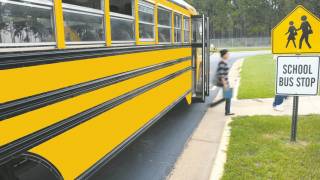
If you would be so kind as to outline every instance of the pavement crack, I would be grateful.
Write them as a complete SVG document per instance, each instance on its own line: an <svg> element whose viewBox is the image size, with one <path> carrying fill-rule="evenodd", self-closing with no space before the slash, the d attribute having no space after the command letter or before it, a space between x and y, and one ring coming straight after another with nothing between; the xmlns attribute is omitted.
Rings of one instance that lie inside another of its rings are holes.
<svg viewBox="0 0 320 180"><path fill-rule="evenodd" d="M197 138L193 138L190 140L200 141L201 142L214 143L218 143L220 142L216 142L211 140L201 139Z"/></svg>

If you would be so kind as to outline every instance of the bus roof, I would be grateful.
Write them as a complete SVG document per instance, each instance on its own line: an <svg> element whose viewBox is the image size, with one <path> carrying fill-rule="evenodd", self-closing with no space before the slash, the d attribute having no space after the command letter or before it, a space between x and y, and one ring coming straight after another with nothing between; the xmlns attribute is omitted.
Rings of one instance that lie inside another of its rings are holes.
<svg viewBox="0 0 320 180"><path fill-rule="evenodd" d="M181 6L182 6L191 11L195 14L197 14L197 12L195 8L183 0L168 0L171 1Z"/></svg>

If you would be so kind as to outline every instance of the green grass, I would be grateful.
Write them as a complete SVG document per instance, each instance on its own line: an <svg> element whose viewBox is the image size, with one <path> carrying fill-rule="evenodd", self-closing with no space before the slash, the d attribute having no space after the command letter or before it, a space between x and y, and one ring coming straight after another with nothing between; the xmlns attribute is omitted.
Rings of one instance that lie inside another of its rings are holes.
<svg viewBox="0 0 320 180"><path fill-rule="evenodd" d="M226 48L224 49L228 49L231 52L236 52L251 51L259 51L270 50L271 52L271 48L269 47L239 47L235 48ZM220 50L223 49L225 48L216 48L218 49L210 49L210 52L213 53L219 53Z"/></svg>
<svg viewBox="0 0 320 180"><path fill-rule="evenodd" d="M270 50L271 52L271 48L269 47L241 47L237 48L230 48L228 49L230 52L234 52L249 51L257 51L266 50Z"/></svg>
<svg viewBox="0 0 320 180"><path fill-rule="evenodd" d="M275 78L276 64L274 59L273 61L272 55L259 55L257 56L246 58L242 67L241 76L241 80L238 95L238 99L244 99L265 98L269 98L274 97L275 91Z"/></svg>
<svg viewBox="0 0 320 180"><path fill-rule="evenodd" d="M297 179L320 179L320 115L313 115L311 116L303 116L299 119L297 143L292 143L289 141L290 133L290 127L291 121L289 116L265 116L239 117L235 118L231 125L232 129L229 147L227 153L227 161L225 165L225 170L223 180L246 179L288 179L292 180Z"/></svg>

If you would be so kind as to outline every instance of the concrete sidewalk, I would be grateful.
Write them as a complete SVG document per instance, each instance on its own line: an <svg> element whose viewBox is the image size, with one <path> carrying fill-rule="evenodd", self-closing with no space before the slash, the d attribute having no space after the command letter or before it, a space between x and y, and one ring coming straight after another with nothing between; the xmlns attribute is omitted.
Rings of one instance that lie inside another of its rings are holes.
<svg viewBox="0 0 320 180"><path fill-rule="evenodd" d="M200 124L190 139L185 148L182 154L179 158L174 168L171 173L167 179L172 180L208 180L210 176L213 163L216 158L217 153L221 140L222 135L227 121L224 115L224 105L220 104L214 108L209 108L206 114L203 118Z"/></svg>
<svg viewBox="0 0 320 180"><path fill-rule="evenodd" d="M224 164L226 161L226 152L229 141L229 138L231 131L228 123L233 120L229 117L224 116L224 102L212 108L208 109L200 124L186 145L182 154L179 158L173 170L167 178L169 180L217 180L221 178L223 174ZM289 98L284 104L284 112L275 111L272 107L273 99L258 99L240 100L234 99L232 102L232 112L236 113L236 116L268 115L292 115L292 103L293 99ZM316 114L320 114L320 96L315 97L300 97L299 111L299 115ZM235 98L240 82L240 73L243 60L238 60L233 66L230 72L230 79L231 83L235 89ZM220 97L216 98L217 99L222 98L222 94L220 91Z"/></svg>
<svg viewBox="0 0 320 180"><path fill-rule="evenodd" d="M292 114L293 102L293 98L289 96L289 99L284 102L284 106L283 107L284 111L276 111L272 109L273 98L271 99L259 99L239 100L235 100L233 103L233 109L237 116L242 116L261 115L275 115L273 116L282 115L290 115ZM300 97L299 104L299 115L318 114L320 113L320 98L319 96L316 96L312 97ZM254 111L251 110L254 108Z"/></svg>
<svg viewBox="0 0 320 180"><path fill-rule="evenodd" d="M227 124L232 119L228 116L224 116L224 110L225 112L224 102L212 108L208 108L206 113L201 122L191 137L186 145L184 150L182 154L179 158L174 168L170 174L167 179L170 180L205 180L212 179L212 169L215 168L217 172L222 172L224 163L220 164L225 161L224 155L221 155L221 148L223 150L227 139L223 136L228 128ZM239 74L240 68L242 64L242 60L238 60L232 67L230 71L230 82L235 88L239 82ZM218 100L222 98L222 93L221 90L215 100ZM217 157L219 162L219 164L215 164Z"/></svg>

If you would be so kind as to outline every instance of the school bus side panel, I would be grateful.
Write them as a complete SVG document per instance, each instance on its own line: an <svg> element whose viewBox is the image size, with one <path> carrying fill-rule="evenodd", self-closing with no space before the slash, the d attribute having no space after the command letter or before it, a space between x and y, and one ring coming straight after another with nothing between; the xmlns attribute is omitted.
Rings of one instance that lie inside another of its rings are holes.
<svg viewBox="0 0 320 180"><path fill-rule="evenodd" d="M42 108L37 109L32 111L0 122L1 126L0 125L1 134L3 138L0 139L0 143L4 145L13 141L17 139L22 138L27 135L57 123L71 116L79 113L86 110L98 105L102 103L134 90L135 89L153 82L158 79L162 78L185 68L190 67L191 61L189 60L152 72L109 86L90 92L53 104ZM159 96L163 96L160 93Z"/></svg>
<svg viewBox="0 0 320 180"><path fill-rule="evenodd" d="M53 90L96 79L111 75L136 69L170 60L178 59L182 57L191 56L189 52L189 48L174 48L174 49L150 51L139 53L132 53L120 55L79 60L61 63L57 63L44 65L18 68L4 70L0 70L0 80L1 88L0 103L4 103L10 101Z"/></svg>
<svg viewBox="0 0 320 180"><path fill-rule="evenodd" d="M32 149L31 152L38 154L46 158L56 166L67 180L76 178L78 176L104 156L110 152L118 145L129 137L141 128L153 118L157 116L163 110L185 94L189 92L191 81L191 71L189 70L176 78L153 89L119 106L114 108L99 116L70 130L65 133L38 146Z"/></svg>

